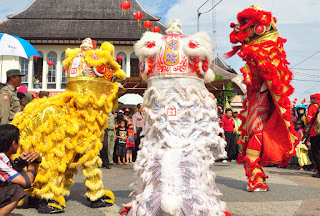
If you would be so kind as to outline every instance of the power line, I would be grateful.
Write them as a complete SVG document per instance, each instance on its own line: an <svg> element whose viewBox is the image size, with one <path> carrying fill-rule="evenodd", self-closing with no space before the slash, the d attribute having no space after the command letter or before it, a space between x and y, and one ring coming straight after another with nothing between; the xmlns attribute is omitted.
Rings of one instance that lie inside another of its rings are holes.
<svg viewBox="0 0 320 216"><path fill-rule="evenodd" d="M320 52L320 50L318 51L312 55L303 60L297 64L290 68L288 69L292 69L297 66L306 61L312 57Z"/></svg>
<svg viewBox="0 0 320 216"><path fill-rule="evenodd" d="M291 68L291 70L320 70L320 69L316 69L306 68Z"/></svg>
<svg viewBox="0 0 320 216"><path fill-rule="evenodd" d="M309 74L296 71L295 73L294 71L294 75L301 76L309 77L314 78L320 78L320 76L318 75Z"/></svg>
<svg viewBox="0 0 320 216"><path fill-rule="evenodd" d="M291 79L295 81L300 81L313 82L318 82L319 84L320 80L305 80L295 79Z"/></svg>

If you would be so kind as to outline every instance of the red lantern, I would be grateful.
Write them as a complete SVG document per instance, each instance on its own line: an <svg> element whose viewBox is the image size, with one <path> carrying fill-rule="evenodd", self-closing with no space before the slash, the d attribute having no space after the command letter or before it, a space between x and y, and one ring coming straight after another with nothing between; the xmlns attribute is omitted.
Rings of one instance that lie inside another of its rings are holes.
<svg viewBox="0 0 320 216"><path fill-rule="evenodd" d="M120 54L117 58L118 61L122 61L123 60L123 56L120 56Z"/></svg>
<svg viewBox="0 0 320 216"><path fill-rule="evenodd" d="M122 1L120 5L121 7L124 11L124 15L126 15L126 10L127 10L131 7L131 3L128 1L123 1L123 3Z"/></svg>
<svg viewBox="0 0 320 216"><path fill-rule="evenodd" d="M296 98L293 100L297 101L299 99Z"/></svg>
<svg viewBox="0 0 320 216"><path fill-rule="evenodd" d="M66 72L66 68L63 68L63 71Z"/></svg>
<svg viewBox="0 0 320 216"><path fill-rule="evenodd" d="M33 56L35 60L36 58L36 60L40 58L38 55L34 55L35 56Z"/></svg>
<svg viewBox="0 0 320 216"><path fill-rule="evenodd" d="M144 25L145 29L146 27L148 31L150 27L151 28L153 24L152 23L152 22L148 20L146 21L145 21L143 25Z"/></svg>
<svg viewBox="0 0 320 216"><path fill-rule="evenodd" d="M159 33L161 31L160 27L156 26L152 29L152 32L157 33Z"/></svg>
<svg viewBox="0 0 320 216"><path fill-rule="evenodd" d="M53 61L48 61L48 64L50 67L54 64Z"/></svg>
<svg viewBox="0 0 320 216"><path fill-rule="evenodd" d="M143 17L143 13L142 13L138 11L139 12L134 13L134 17L138 22L139 27L140 25L140 21Z"/></svg>

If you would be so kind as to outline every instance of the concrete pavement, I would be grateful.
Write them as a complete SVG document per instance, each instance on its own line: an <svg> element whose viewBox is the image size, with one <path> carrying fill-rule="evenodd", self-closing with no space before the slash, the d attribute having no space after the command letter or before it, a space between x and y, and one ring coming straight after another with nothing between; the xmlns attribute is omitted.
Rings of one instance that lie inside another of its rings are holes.
<svg viewBox="0 0 320 216"><path fill-rule="evenodd" d="M243 166L235 163L217 163L212 167L216 175L216 182L217 186L222 193L221 199L227 203L227 209L234 216L253 216L257 215L272 216L320 216L320 179L312 178L310 172L272 167L266 167L265 171L270 178L266 179L271 191L256 193L245 191L246 183ZM129 186L134 180L134 173L131 165L113 165L111 170L106 169L102 169L105 188L113 191L116 198L114 207L95 209L88 208L89 203L84 196L85 190L83 183L84 178L80 172L74 177L75 183L71 188L71 194L67 199L67 208L64 215L76 216L83 215L98 216L109 215L107 216L119 215L119 211L124 208L122 204L132 201L128 196L133 189ZM32 216L37 215L36 209L16 209L10 216L22 216L20 215Z"/></svg>

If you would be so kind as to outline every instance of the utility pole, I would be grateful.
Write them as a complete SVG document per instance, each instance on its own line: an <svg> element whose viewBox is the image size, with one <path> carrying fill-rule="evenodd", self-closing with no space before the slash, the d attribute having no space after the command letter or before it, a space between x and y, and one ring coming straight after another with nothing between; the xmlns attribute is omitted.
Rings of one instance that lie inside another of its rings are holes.
<svg viewBox="0 0 320 216"><path fill-rule="evenodd" d="M209 0L208 0L200 6L197 10L197 30L199 33L199 19L201 15L201 14L205 14L213 10L218 4L222 2L222 0L221 0L216 4L214 4L212 8L202 13L199 11L208 1L209 3Z"/></svg>

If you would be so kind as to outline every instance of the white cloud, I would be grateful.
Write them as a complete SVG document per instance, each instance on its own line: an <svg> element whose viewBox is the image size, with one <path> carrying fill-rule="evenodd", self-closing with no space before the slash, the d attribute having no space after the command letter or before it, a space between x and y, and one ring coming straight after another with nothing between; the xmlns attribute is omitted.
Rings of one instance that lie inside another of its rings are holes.
<svg viewBox="0 0 320 216"><path fill-rule="evenodd" d="M287 51L287 57L292 66L300 62L320 49L318 44L320 29L319 27L320 19L317 15L320 10L320 1L316 0L275 0L271 1L261 0L223 0L216 8L216 41L219 55L231 50L231 44L229 41L229 35L232 30L229 26L231 22L237 22L236 17L239 12L253 4L257 4L267 11L271 11L278 21L277 26L280 36L287 39L285 46L285 51ZM196 32L197 18L197 9L205 0L201 1L195 0L178 0L176 4L169 9L165 17L167 21L174 17L182 21L184 33L188 35ZM309 70L301 70L296 74L297 69L293 71L296 79L303 80L320 80L320 53L302 64L297 68L315 68L319 71ZM302 82L297 80L292 83L296 90L292 98L297 97L300 102L304 97L308 98L310 93L320 92L320 86L315 82ZM212 35L212 14L207 14L200 17L200 30L204 30ZM234 56L224 61L238 71L245 64L238 56ZM212 5L208 3L205 8L200 11L206 11ZM309 74L313 75L311 79Z"/></svg>
<svg viewBox="0 0 320 216"><path fill-rule="evenodd" d="M1 4L0 13L0 22L5 20L7 19L6 16L14 14L19 12L27 7L32 1L33 0L0 0L0 6Z"/></svg>

